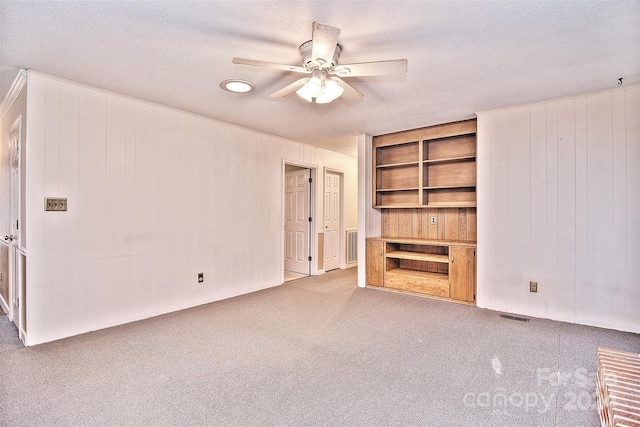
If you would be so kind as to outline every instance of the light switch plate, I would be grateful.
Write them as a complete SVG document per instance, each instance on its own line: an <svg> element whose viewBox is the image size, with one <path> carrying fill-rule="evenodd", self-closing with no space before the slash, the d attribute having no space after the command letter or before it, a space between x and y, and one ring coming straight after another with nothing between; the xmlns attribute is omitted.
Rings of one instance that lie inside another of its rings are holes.
<svg viewBox="0 0 640 427"><path fill-rule="evenodd" d="M537 293L538 283L538 282L531 281L530 284L530 292Z"/></svg>
<svg viewBox="0 0 640 427"><path fill-rule="evenodd" d="M45 211L67 211L67 199L65 198L45 198Z"/></svg>

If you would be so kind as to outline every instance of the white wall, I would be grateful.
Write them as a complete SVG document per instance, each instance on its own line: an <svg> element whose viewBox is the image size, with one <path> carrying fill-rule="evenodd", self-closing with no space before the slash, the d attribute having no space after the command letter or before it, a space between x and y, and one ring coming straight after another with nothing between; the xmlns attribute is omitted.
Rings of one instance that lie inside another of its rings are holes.
<svg viewBox="0 0 640 427"><path fill-rule="evenodd" d="M366 287L366 237L379 237L381 232L381 211L373 208L373 203L372 196L373 188L372 184L373 170L372 149L373 139L371 135L362 134L358 136L358 170L359 174L358 185L358 215L359 223L358 234L358 252L359 256L358 269L358 286L362 287Z"/></svg>
<svg viewBox="0 0 640 427"><path fill-rule="evenodd" d="M478 114L478 306L501 311L636 332L640 332L640 158L640 85L614 90L493 111ZM529 293L529 281L538 281L538 293Z"/></svg>
<svg viewBox="0 0 640 427"><path fill-rule="evenodd" d="M283 159L317 165L319 173L325 166L345 171L346 227L357 226L357 198L348 196L357 192L357 159L307 145L31 72L28 76L27 213L27 345L31 345L214 301L280 284L282 275L283 191ZM67 197L68 212L43 212L43 197ZM197 284L197 272L204 272L204 284Z"/></svg>

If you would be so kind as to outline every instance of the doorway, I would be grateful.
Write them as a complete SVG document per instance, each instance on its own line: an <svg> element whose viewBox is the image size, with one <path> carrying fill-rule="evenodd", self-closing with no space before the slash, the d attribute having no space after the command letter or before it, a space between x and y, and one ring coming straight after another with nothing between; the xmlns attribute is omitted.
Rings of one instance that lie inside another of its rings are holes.
<svg viewBox="0 0 640 427"><path fill-rule="evenodd" d="M22 116L19 116L9 130L10 192L9 221L9 234L4 236L4 243L9 247L1 252L4 258L6 253L6 262L3 258L3 274L2 280L3 290L7 291L8 297L8 317L16 326L23 341L26 328L26 314L24 300L24 273L26 265L26 254L22 240L21 225L21 189L22 155ZM7 277L5 285L5 273Z"/></svg>
<svg viewBox="0 0 640 427"><path fill-rule="evenodd" d="M311 198L312 170L306 167L289 164L285 164L284 193L284 281L311 275L311 252L312 202Z"/></svg>
<svg viewBox="0 0 640 427"><path fill-rule="evenodd" d="M337 269L341 267L341 254L343 229L342 220L342 178L343 174L339 172L325 169L324 184L324 217L325 233L324 240L325 244L324 251L325 256L324 265L325 271Z"/></svg>

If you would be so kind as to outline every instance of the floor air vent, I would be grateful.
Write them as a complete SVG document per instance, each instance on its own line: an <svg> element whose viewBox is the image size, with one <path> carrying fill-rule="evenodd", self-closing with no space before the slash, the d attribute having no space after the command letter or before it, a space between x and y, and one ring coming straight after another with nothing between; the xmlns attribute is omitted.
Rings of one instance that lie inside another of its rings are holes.
<svg viewBox="0 0 640 427"><path fill-rule="evenodd" d="M512 320L515 320L524 322L528 322L530 320L527 318L510 315L504 314L500 314L500 317Z"/></svg>

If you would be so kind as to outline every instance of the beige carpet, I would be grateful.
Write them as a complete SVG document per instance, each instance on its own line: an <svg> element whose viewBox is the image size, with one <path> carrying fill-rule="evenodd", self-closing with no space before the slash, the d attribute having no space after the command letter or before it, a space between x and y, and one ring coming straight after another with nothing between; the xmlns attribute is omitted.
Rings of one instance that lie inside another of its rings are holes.
<svg viewBox="0 0 640 427"><path fill-rule="evenodd" d="M356 287L356 268L296 280L275 288L147 320L29 348L8 349L0 353L0 426L162 426L195 425L210 426L333 425L366 426L416 425L425 426L598 426L594 398L595 353L598 345L640 353L639 335L538 319L522 322L500 318L499 313L450 303Z"/></svg>

